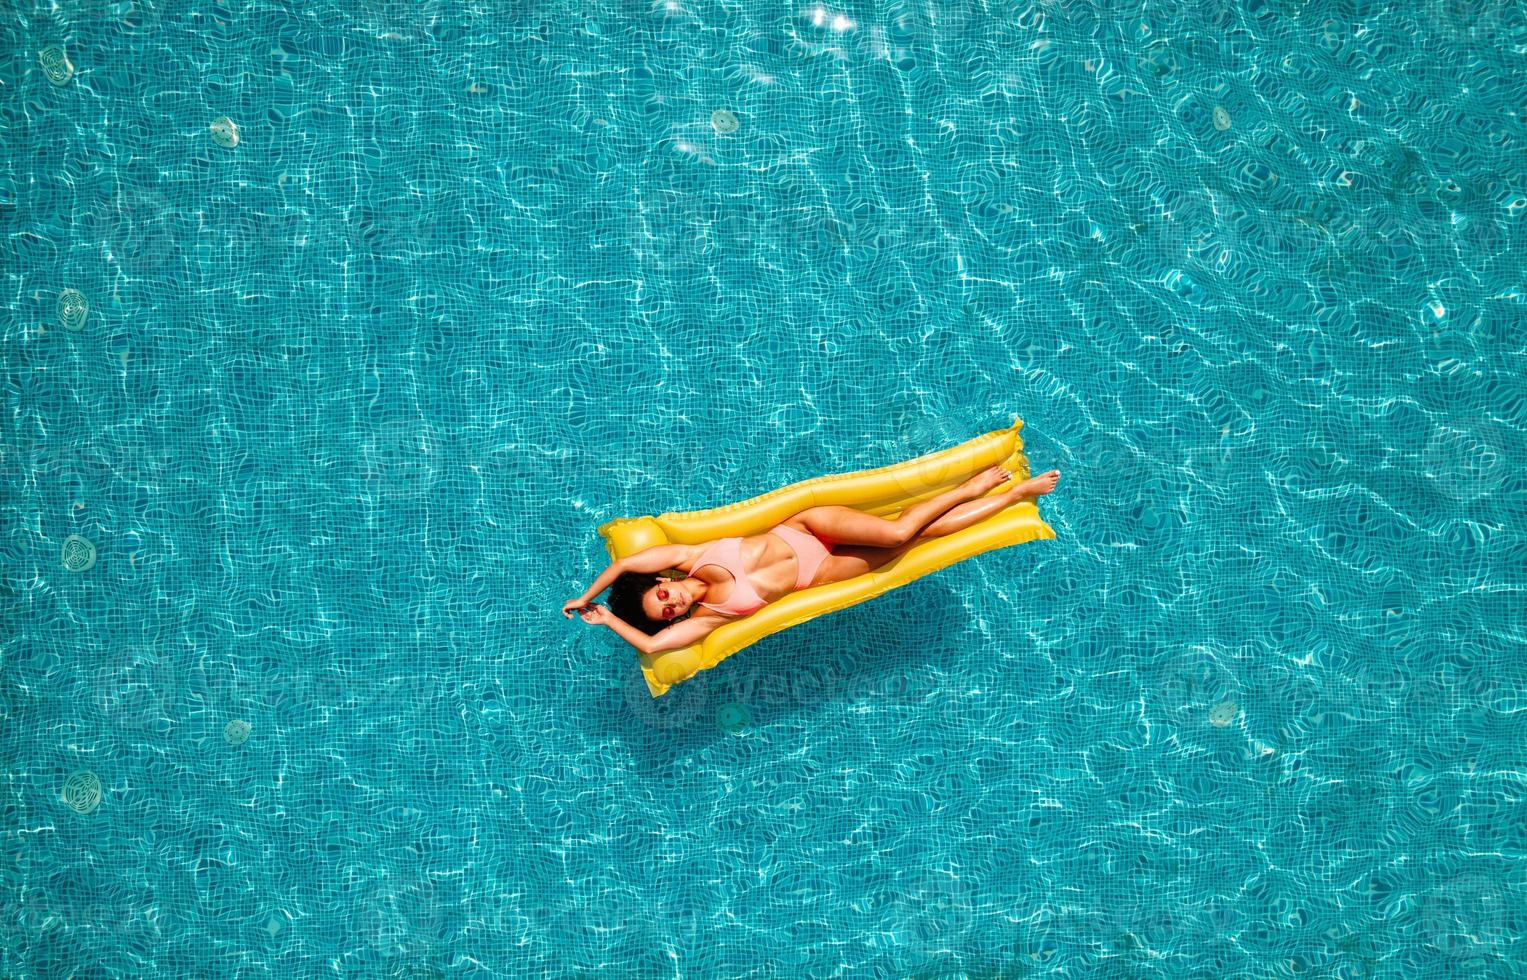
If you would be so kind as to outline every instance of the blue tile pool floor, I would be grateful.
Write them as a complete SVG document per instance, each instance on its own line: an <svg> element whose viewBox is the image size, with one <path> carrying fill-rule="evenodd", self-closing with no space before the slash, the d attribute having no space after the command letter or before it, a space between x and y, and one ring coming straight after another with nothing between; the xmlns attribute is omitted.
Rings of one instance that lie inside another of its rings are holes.
<svg viewBox="0 0 1527 980"><path fill-rule="evenodd" d="M1190 5L1068 0L726 5L695 0L535 3L18 1L0 13L0 213L4 218L3 760L0 977L718 977L1501 978L1527 975L1527 551L1524 231L1527 217L1527 14L1516 0L1212 0ZM891 464L1003 427L1018 415L1032 467L1063 472L1041 509L1058 538L983 554L872 601L774 635L654 702L620 639L558 612L605 567L596 526L615 517L720 506L802 479Z"/></svg>

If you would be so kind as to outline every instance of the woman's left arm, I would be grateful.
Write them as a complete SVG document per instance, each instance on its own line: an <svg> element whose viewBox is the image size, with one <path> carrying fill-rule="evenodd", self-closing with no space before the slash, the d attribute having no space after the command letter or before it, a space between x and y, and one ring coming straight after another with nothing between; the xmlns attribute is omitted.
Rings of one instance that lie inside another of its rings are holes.
<svg viewBox="0 0 1527 980"><path fill-rule="evenodd" d="M655 573L676 568L694 556L697 547L691 545L669 544L650 547L621 560L626 571L645 573Z"/></svg>
<svg viewBox="0 0 1527 980"><path fill-rule="evenodd" d="M624 573L631 570L626 563L627 559L616 559L599 575L591 586L582 595L578 601L585 603L589 602L609 587Z"/></svg>

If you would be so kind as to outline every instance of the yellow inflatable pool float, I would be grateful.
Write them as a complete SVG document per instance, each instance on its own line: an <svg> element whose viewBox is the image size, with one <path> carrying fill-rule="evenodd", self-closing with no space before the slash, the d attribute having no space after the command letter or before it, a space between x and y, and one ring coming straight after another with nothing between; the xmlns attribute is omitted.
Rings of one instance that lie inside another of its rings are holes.
<svg viewBox="0 0 1527 980"><path fill-rule="evenodd" d="M1011 427L991 432L960 445L894 465L851 473L830 475L799 482L747 500L707 510L611 520L598 528L612 559L626 558L651 547L674 543L694 545L724 537L760 534L804 509L819 505L846 505L879 516L891 516L916 503L951 489L979 470L999 463L1014 474L1014 484L1030 477L1019 433L1023 420L1015 419ZM742 618L720 625L701 641L686 647L639 655L647 685L654 698L766 636L814 618L863 602L952 564L993 549L1056 536L1040 517L1034 500L1019 502L961 531L920 542L893 562L857 578L795 591Z"/></svg>

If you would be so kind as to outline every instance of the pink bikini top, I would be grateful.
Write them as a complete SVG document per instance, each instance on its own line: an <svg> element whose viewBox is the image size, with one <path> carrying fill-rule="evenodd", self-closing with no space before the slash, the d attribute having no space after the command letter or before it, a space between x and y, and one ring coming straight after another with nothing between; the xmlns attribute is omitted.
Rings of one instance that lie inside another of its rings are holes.
<svg viewBox="0 0 1527 980"><path fill-rule="evenodd" d="M702 553L690 570L691 575L703 565L710 564L718 565L730 573L734 579L733 592L725 604L714 604L703 602L698 604L727 615L740 616L753 612L765 605L766 601L756 592L744 570L740 550L741 537L726 537L716 541Z"/></svg>

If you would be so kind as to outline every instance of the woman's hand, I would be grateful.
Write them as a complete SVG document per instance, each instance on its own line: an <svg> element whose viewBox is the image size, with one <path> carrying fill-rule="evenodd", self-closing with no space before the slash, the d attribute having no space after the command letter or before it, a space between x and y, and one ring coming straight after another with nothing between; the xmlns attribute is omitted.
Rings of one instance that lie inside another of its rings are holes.
<svg viewBox="0 0 1527 980"><path fill-rule="evenodd" d="M570 619L573 611L580 611L589 605L588 601L581 598L577 598L566 602L562 608L563 613L565 617Z"/></svg>
<svg viewBox="0 0 1527 980"><path fill-rule="evenodd" d="M614 619L613 615L607 608L591 603L580 611L583 621L592 625L609 625Z"/></svg>

